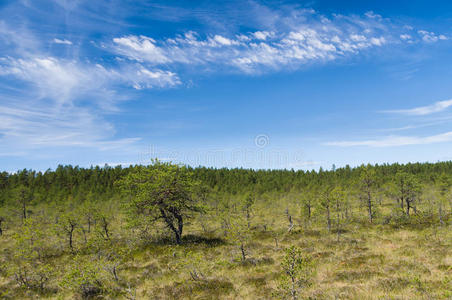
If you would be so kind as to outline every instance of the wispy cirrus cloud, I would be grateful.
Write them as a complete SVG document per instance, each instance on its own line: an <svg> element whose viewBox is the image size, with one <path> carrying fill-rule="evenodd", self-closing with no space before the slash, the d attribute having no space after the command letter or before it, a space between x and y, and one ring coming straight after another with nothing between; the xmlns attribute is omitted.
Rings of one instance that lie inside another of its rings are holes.
<svg viewBox="0 0 452 300"><path fill-rule="evenodd" d="M73 44L72 41L66 39L62 39L54 38L53 41L56 45L57 44L72 45Z"/></svg>
<svg viewBox="0 0 452 300"><path fill-rule="evenodd" d="M48 106L41 106L29 102L21 105L16 104L12 107L0 106L0 132L2 132L0 150L4 150L21 147L27 151L32 151L35 149L45 147L89 147L98 149L102 151L126 147L131 147L140 138L132 138L114 139L115 130L112 124L94 115L91 109L82 109L78 107L68 107L61 109L48 111Z"/></svg>
<svg viewBox="0 0 452 300"><path fill-rule="evenodd" d="M173 86L179 83L177 76L167 71L152 71L140 66L125 67L120 70L110 70L98 65L84 65L77 62L62 61L55 58L37 58L28 60L11 60L0 67L0 75L8 75L27 83L27 87L18 95L8 95L8 106L0 106L0 149L5 148L5 154L7 149L22 148L31 151L32 149L54 147L88 147L103 151L114 149L133 149L133 145L141 139L137 137L123 138L116 138L116 131L113 124L105 120L104 116L118 111L116 104L126 97L112 89L112 84L125 84L136 89ZM4 96L0 103L6 103Z"/></svg>
<svg viewBox="0 0 452 300"><path fill-rule="evenodd" d="M323 63L358 55L365 52L405 43L431 43L447 40L448 36L433 32L400 26L390 20L372 12L361 15L323 15L311 9L272 9L252 1L248 3L252 10L245 12L246 16L237 26L229 26L229 20L216 18L220 13L198 9L197 17L215 25L211 31L185 29L179 34L155 37L140 26L129 31L127 20L127 10L121 8L137 6L141 13L142 7L136 3L125 4L118 1L55 1L57 5L47 12L36 2L23 1L19 4L11 4L11 11L29 8L32 13L41 13L41 20L47 20L49 16L63 8L65 17L45 26L16 26L0 20L0 74L5 88L0 96L0 153L11 153L11 149L49 147L91 147L103 150L120 147L129 148L140 139L135 137L117 138L114 123L107 121L108 115L119 112L118 103L129 98L129 92L136 90L177 87L198 73L207 72L225 73L233 72L251 75L288 70L297 70L312 63ZM193 9L181 11L176 10L170 19L178 18L183 19L193 15ZM65 35L59 32L62 23L68 21L77 28ZM238 27L254 28L242 33ZM164 19L168 14L161 14Z"/></svg>
<svg viewBox="0 0 452 300"><path fill-rule="evenodd" d="M133 89L168 88L180 85L180 80L175 73L148 66L144 66L137 62L131 63L120 62L106 66L95 58L63 57L50 53L46 49L45 42L23 28L15 29L0 23L0 46L7 49L8 55L0 56L0 77L5 81L5 85L1 86L0 103L0 155L10 155L12 149L26 149L25 152L56 147L87 147L101 151L120 150L131 150L141 138L135 137L120 138L116 136L115 126L104 117L119 111L117 104L128 99L127 93L117 93L117 86ZM70 45L66 39L57 41L55 38L52 43Z"/></svg>
<svg viewBox="0 0 452 300"><path fill-rule="evenodd" d="M414 145L423 145L437 143L448 142L452 142L452 131L447 132L435 135L421 137L417 136L389 136L376 139L363 140L359 141L338 141L328 142L323 145L329 146L346 147L357 147L361 146L374 147L392 147Z"/></svg>
<svg viewBox="0 0 452 300"><path fill-rule="evenodd" d="M452 141L452 131L444 133L426 136L405 136L393 135L370 139L362 140L356 140L336 141L324 143L324 145L330 146L347 147L356 147L360 146L375 147L392 147L414 145L421 145L448 142ZM400 110L394 110L380 111L384 113L398 114L408 116L425 116L445 111L448 108L452 106L452 100L445 100L436 102L430 105ZM405 126L397 128L380 129L379 131L388 131L392 132L409 130L439 125L450 121L450 117L443 117L445 118L436 119L436 121L426 120L421 119L419 124Z"/></svg>
<svg viewBox="0 0 452 300"><path fill-rule="evenodd" d="M75 98L85 93L99 91L109 87L113 83L122 83L136 88L169 87L177 85L181 82L176 74L168 71L163 71L159 69L148 69L138 64L127 65L114 68L107 68L97 63L84 63L80 61L34 55L26 58L15 58L7 57L0 58L0 75L10 75L29 83L38 89L41 97L47 97L60 101L64 101Z"/></svg>
<svg viewBox="0 0 452 300"><path fill-rule="evenodd" d="M436 113L441 112L452 106L452 98L451 100L439 101L434 103L430 105L412 108L410 109L393 110L381 111L384 113L390 113L406 115L419 116L427 115Z"/></svg>

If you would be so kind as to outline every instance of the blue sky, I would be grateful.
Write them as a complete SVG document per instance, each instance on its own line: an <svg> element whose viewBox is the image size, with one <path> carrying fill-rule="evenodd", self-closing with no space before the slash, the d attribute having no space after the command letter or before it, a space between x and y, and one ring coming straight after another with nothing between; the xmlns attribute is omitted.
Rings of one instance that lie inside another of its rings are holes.
<svg viewBox="0 0 452 300"><path fill-rule="evenodd" d="M125 1L5 0L0 2L0 169L10 171L25 168L43 170L65 164L85 166L147 163L154 157L181 163L219 167L316 169L348 164L452 160L452 3L448 1L173 1Z"/></svg>

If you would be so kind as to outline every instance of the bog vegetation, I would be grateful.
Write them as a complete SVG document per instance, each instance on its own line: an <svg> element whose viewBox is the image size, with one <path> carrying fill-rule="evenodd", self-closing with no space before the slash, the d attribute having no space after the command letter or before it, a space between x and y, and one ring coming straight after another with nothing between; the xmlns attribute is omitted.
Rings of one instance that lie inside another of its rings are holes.
<svg viewBox="0 0 452 300"><path fill-rule="evenodd" d="M24 169L13 174L0 173L0 298L9 299L184 299L406 299L452 299L452 162L399 165L381 165L313 171L192 168L155 161L149 166L79 168L66 165L42 173Z"/></svg>

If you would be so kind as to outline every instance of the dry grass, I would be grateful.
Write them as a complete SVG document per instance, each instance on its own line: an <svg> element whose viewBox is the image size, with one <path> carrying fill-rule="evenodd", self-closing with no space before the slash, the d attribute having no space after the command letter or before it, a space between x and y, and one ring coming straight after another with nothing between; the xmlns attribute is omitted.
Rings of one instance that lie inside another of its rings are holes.
<svg viewBox="0 0 452 300"><path fill-rule="evenodd" d="M253 228L247 244L248 259L241 262L239 248L224 236L219 224L212 219L208 225L214 232L207 234L203 232L199 223L194 221L187 228L182 246L174 246L169 239L155 238L146 243L136 242L136 247L128 259L120 266L119 273L121 280L118 292L105 295L104 299L123 298L136 293L136 299L262 299L277 298L278 279L283 275L280 265L286 247L293 245L299 246L315 259L316 271L312 279L312 285L301 291L300 298L321 299L452 299L452 231L450 226L439 227L435 225L416 227L395 228L390 225L369 225L358 222L346 224L338 241L336 233L327 233L322 222L316 221L309 228L297 227L289 234L286 229L287 223L283 213L277 213L269 220L270 211L266 210L261 216L257 216L252 220ZM58 278L53 278L51 284L54 289L44 293L20 289L6 273L6 257L12 246L11 236L14 231L8 231L0 240L0 298L11 299L73 299L75 294L66 290L58 289ZM70 254L55 258L55 266L61 269L72 259ZM118 239L126 236L122 224L116 224L113 231ZM194 270L201 274L195 281L189 273ZM267 229L262 225L272 223ZM131 286L131 292L127 292L127 286Z"/></svg>

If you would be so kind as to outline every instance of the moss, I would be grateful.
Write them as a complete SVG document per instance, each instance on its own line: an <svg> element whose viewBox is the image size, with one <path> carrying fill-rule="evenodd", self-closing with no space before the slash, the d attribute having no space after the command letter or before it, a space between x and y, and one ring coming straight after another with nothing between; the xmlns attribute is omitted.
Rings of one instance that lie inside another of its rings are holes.
<svg viewBox="0 0 452 300"><path fill-rule="evenodd" d="M222 297L230 294L234 289L233 285L230 281L223 279L210 279L195 281L191 281L179 283L177 282L165 287L164 292L165 297L172 299L218 299Z"/></svg>
<svg viewBox="0 0 452 300"><path fill-rule="evenodd" d="M397 291L407 288L410 284L410 282L408 279L399 277L390 277L388 278L384 278L380 279L377 281L378 285L379 288L386 292Z"/></svg>
<svg viewBox="0 0 452 300"><path fill-rule="evenodd" d="M341 281L348 281L367 280L377 276L381 275L381 273L374 271L366 269L363 270L343 271L336 272L335 279Z"/></svg>

